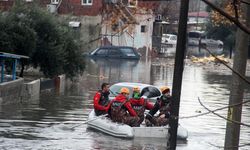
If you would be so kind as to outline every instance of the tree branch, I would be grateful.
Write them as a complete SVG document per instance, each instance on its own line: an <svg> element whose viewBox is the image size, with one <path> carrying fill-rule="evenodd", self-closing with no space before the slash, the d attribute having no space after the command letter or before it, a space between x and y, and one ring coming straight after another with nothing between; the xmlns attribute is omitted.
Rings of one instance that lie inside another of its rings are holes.
<svg viewBox="0 0 250 150"><path fill-rule="evenodd" d="M241 125L248 127L250 127L250 125L248 124L243 123L238 121L232 120L225 117L212 111L202 103L199 97L198 96L198 100L201 106L202 106L208 111L219 117L228 121L236 124Z"/></svg>
<svg viewBox="0 0 250 150"><path fill-rule="evenodd" d="M238 0L233 0L233 4L235 13L235 19L239 20L238 11Z"/></svg>
<svg viewBox="0 0 250 150"><path fill-rule="evenodd" d="M217 11L222 15L234 23L235 25L248 34L250 34L250 28L249 28L243 24L238 20L230 15L222 9L218 7L208 0L201 0L208 5L213 9Z"/></svg>
<svg viewBox="0 0 250 150"><path fill-rule="evenodd" d="M245 76L241 74L232 68L223 61L220 59L207 48L205 47L201 47L203 48L211 55L221 63L224 65L234 73L239 76L242 80L249 84L250 84L250 81L249 80L245 78Z"/></svg>
<svg viewBox="0 0 250 150"><path fill-rule="evenodd" d="M250 2L245 2L247 1L240 0L240 2L245 4L250 5Z"/></svg>
<svg viewBox="0 0 250 150"><path fill-rule="evenodd" d="M179 119L186 119L198 117L206 115L210 113L211 113L221 110L228 108L242 105L246 103L249 103L250 101L250 100L248 100L238 103L230 105L229 105L215 109L207 112L195 115L189 116L179 117Z"/></svg>

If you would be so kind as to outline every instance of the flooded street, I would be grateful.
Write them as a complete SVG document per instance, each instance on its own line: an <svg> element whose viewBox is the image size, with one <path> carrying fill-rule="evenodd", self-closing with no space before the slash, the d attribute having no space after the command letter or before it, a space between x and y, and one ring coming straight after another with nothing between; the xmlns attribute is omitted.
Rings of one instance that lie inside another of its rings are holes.
<svg viewBox="0 0 250 150"><path fill-rule="evenodd" d="M77 150L85 150L102 149L109 150L113 149L136 150L166 150L166 139L135 138L131 140L116 138L101 133L86 129L87 125L83 123L87 120L88 114L93 107L92 100L93 96L103 82L115 83L124 81L145 83L159 86L166 85L172 88L172 84L174 61L173 59L160 58L162 59L142 60L138 61L112 60L98 60L86 59L86 69L83 75L78 78L74 83L68 82L64 94L59 96L55 94L46 92L42 94L39 101L32 104L22 104L14 106L0 106L0 149L6 150L35 149L43 149L64 150L68 149ZM180 115L181 119L179 121L181 125L189 131L189 136L187 141L178 141L177 150L213 150L220 149L224 144L226 121L212 114L196 117L188 117L207 112L199 103L198 96L204 105L213 110L227 105L230 92L231 72L225 67L211 64L208 66L194 64L186 62L183 76ZM250 127L241 126L241 130L240 145L249 144L250 132ZM250 103L244 104L242 122L250 125ZM245 100L250 100L250 90L249 85L243 85L246 87ZM227 109L224 109L217 112L221 115L226 117ZM239 147L243 150L250 149L250 145Z"/></svg>

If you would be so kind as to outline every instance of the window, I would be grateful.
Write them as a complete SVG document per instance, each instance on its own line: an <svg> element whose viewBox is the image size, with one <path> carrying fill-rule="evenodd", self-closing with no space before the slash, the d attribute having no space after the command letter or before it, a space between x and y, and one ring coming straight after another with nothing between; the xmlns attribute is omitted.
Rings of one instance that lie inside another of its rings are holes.
<svg viewBox="0 0 250 150"><path fill-rule="evenodd" d="M121 48L121 51L127 56L136 56L132 48Z"/></svg>
<svg viewBox="0 0 250 150"><path fill-rule="evenodd" d="M110 49L109 51L109 55L112 56L120 56L120 51L116 49Z"/></svg>
<svg viewBox="0 0 250 150"><path fill-rule="evenodd" d="M176 36L172 36L171 38L170 36L170 40L175 40L173 41L177 40L177 37Z"/></svg>
<svg viewBox="0 0 250 150"><path fill-rule="evenodd" d="M128 3L129 1L128 6L131 7L136 7L137 3L137 0L129 0Z"/></svg>
<svg viewBox="0 0 250 150"><path fill-rule="evenodd" d="M114 97L118 95L120 93L120 89L124 87L128 88L130 90L128 91L133 91L132 87L125 86L119 85L113 85L115 86L111 86L110 89L110 95L108 96L113 97ZM132 97L132 92L130 92L129 97Z"/></svg>
<svg viewBox="0 0 250 150"><path fill-rule="evenodd" d="M106 55L107 54L107 50L105 49L101 49L97 51L96 54L97 55Z"/></svg>
<svg viewBox="0 0 250 150"><path fill-rule="evenodd" d="M141 25L141 32L144 33L146 32L146 25Z"/></svg>
<svg viewBox="0 0 250 150"><path fill-rule="evenodd" d="M51 0L51 4L58 4L59 2L59 0Z"/></svg>
<svg viewBox="0 0 250 150"><path fill-rule="evenodd" d="M80 0L82 1L82 5L92 5L93 1L94 0Z"/></svg>

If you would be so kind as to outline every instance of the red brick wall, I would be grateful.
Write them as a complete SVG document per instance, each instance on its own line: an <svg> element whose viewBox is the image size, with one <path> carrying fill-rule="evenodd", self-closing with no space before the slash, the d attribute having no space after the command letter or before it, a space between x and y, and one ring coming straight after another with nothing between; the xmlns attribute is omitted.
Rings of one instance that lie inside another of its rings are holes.
<svg viewBox="0 0 250 150"><path fill-rule="evenodd" d="M77 16L81 16L85 15L90 16L95 16L99 14L101 14L103 6L103 0L93 0L93 4L91 5L83 5L81 4L81 0L63 0L58 10L58 13L61 14L72 14ZM138 1L138 7L143 8L152 9L154 10L158 8L160 2ZM7 1L0 1L0 10L4 10L5 11L12 7L13 3L14 3L13 0L9 0ZM39 1L42 7L46 7L46 5L51 3L51 0L41 0Z"/></svg>
<svg viewBox="0 0 250 150"><path fill-rule="evenodd" d="M95 16L101 13L103 5L102 0L93 0L93 1L92 5L83 5L81 4L81 0L64 0L60 6L58 12L60 14L72 14L78 16L84 15L91 16Z"/></svg>
<svg viewBox="0 0 250 150"><path fill-rule="evenodd" d="M9 0L7 1L0 1L0 9L1 11L5 11L9 10L12 6L14 2L13 0Z"/></svg>
<svg viewBox="0 0 250 150"><path fill-rule="evenodd" d="M148 1L143 2L145 1L138 1L138 5L136 6L143 8L151 9L154 10L158 8L160 4L160 2L154 1L156 2L150 1L152 2Z"/></svg>

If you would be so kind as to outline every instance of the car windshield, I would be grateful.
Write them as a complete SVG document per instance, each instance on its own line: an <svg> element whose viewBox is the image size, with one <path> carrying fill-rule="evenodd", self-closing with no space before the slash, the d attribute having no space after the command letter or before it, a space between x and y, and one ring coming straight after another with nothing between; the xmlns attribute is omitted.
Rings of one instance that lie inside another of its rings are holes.
<svg viewBox="0 0 250 150"><path fill-rule="evenodd" d="M129 88L130 94L129 96L132 97L132 87L123 86L119 85L114 85L110 87L110 95L108 96L113 97L117 96L120 92L121 88L125 87Z"/></svg>
<svg viewBox="0 0 250 150"><path fill-rule="evenodd" d="M132 48L120 48L123 53L127 56L136 56Z"/></svg>
<svg viewBox="0 0 250 150"><path fill-rule="evenodd" d="M175 41L176 40L177 40L176 36L172 36L170 39Z"/></svg>
<svg viewBox="0 0 250 150"><path fill-rule="evenodd" d="M148 98L157 97L161 95L161 93L157 88L152 86L148 86L148 87L143 88L141 92L141 96L146 96ZM130 94L129 96L132 97L132 89L133 91L132 87L118 85L114 85L110 87L110 97L114 97L118 95L120 93L120 89L123 87L125 87L129 88Z"/></svg>

